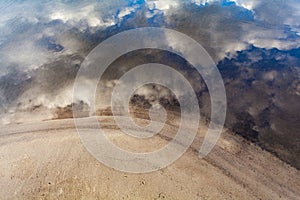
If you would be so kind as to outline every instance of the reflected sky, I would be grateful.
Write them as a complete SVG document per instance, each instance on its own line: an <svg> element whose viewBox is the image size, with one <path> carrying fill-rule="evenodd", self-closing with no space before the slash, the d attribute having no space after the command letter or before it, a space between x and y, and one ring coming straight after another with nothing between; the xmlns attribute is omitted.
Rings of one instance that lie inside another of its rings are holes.
<svg viewBox="0 0 300 200"><path fill-rule="evenodd" d="M87 54L100 43L111 36L126 30L141 27L160 27L169 28L186 34L201 44L214 60L224 80L228 99L228 109L226 125L235 132L257 143L261 143L263 147L275 152L285 160L299 167L300 163L296 156L300 154L299 142L299 111L300 83L299 79L300 59L300 4L299 0L173 0L136 0L60 1L19 1L7 0L0 2L0 110L1 117L0 123L10 123L15 120L19 111L24 112L38 110L63 108L71 105L73 85L76 74L82 62ZM181 72L190 76L191 85L198 88L199 101L202 105L201 109L204 114L209 115L209 100L205 85L200 78L195 76L188 64L171 55L164 53L152 60L151 53L158 56L158 52L134 52L131 59L125 56L114 63L114 72L107 75L106 84L106 91L110 91L116 81L114 76L128 70L131 64L144 64L149 61L154 61L180 68ZM137 59L136 55L145 57L143 61ZM175 46L177 41L168 41ZM278 150L277 146L283 146L283 150ZM107 94L99 93L102 97Z"/></svg>

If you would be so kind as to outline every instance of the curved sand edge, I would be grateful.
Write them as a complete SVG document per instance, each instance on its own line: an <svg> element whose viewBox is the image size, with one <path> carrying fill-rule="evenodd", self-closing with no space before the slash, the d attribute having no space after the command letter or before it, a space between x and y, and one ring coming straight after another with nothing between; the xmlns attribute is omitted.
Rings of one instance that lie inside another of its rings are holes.
<svg viewBox="0 0 300 200"><path fill-rule="evenodd" d="M204 159L198 159L198 152L205 127L201 126L199 134L191 148L179 159L168 167L152 173L142 174L128 174L111 169L100 163L90 155L82 144L78 136L72 119L66 119L43 122L38 124L28 124L2 127L0 131L1 138L0 143L0 188L0 197L6 199L261 199L297 199L300 195L300 175L299 171L287 165L269 153L262 150L254 145L248 143L239 137L224 133L211 153ZM132 138L123 136L115 126L112 117L100 117L103 127L108 133L110 138L118 145L138 150L142 147L146 151L158 146L167 144L168 137L155 137L146 146ZM171 126L166 128L168 133L173 130Z"/></svg>

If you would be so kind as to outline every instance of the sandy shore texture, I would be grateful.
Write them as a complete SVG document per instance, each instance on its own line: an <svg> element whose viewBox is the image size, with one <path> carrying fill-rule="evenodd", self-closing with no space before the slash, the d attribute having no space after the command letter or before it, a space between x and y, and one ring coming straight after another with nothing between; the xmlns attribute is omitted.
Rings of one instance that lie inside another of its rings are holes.
<svg viewBox="0 0 300 200"><path fill-rule="evenodd" d="M198 152L206 129L206 125L201 125L197 136L193 144L183 156L170 166L155 172L143 174L132 174L120 172L110 168L97 161L86 149L82 144L76 131L73 119L62 119L37 123L14 125L8 125L0 128L0 199L112 199L248 199L283 199L296 200L300 198L300 175L299 171L282 162L274 156L239 137L225 131L212 152L203 159L198 159ZM111 141L123 148L132 151L152 151L159 147L165 146L176 131L176 125L169 123L159 134L148 140L144 141L124 135L117 127L112 117L99 117L102 126ZM147 123L146 119L139 119L139 123Z"/></svg>

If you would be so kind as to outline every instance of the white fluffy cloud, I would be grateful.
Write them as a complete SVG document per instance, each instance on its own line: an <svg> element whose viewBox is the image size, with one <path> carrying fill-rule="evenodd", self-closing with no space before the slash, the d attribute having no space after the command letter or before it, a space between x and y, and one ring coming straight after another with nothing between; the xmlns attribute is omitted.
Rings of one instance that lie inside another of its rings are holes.
<svg viewBox="0 0 300 200"><path fill-rule="evenodd" d="M300 4L299 0L286 0L282 1L276 0L271 1L267 0L227 0L234 3L239 6L247 9L254 12L256 19L262 22L269 23L275 25L287 25L291 27L299 36L300 34ZM202 5L221 2L224 0L190 0L194 3L198 5Z"/></svg>
<svg viewBox="0 0 300 200"><path fill-rule="evenodd" d="M171 8L175 8L179 6L180 5L180 1L178 0L146 0L146 2L150 8L155 9L161 10L165 11L170 9Z"/></svg>
<svg viewBox="0 0 300 200"><path fill-rule="evenodd" d="M223 0L193 0L194 4L201 5L199 11L205 14L194 15L195 13L182 12L177 18L189 19L191 27L198 26L198 34L194 36L194 37L216 51L217 59L222 59L227 55L246 49L249 45L253 45L257 47L269 49L276 48L280 50L288 50L300 47L300 33L298 32L300 29L300 2L295 0L279 1L255 0L230 0L240 7L239 11L233 6L222 8ZM211 9L209 8L211 4L220 5L218 12L210 13ZM209 44L205 41L208 39L202 36L208 33L209 33ZM244 16L249 15L249 18L238 19L244 14Z"/></svg>
<svg viewBox="0 0 300 200"><path fill-rule="evenodd" d="M245 8L249 10L253 10L258 3L259 5L260 0L233 0L237 5Z"/></svg>
<svg viewBox="0 0 300 200"><path fill-rule="evenodd" d="M108 26L114 24L114 22L112 21L105 22L101 17L100 13L96 11L96 4L92 4L88 5L84 5L79 7L71 8L69 8L63 5L58 5L54 6L56 7L49 15L50 20L61 20L65 23L69 23L73 25L77 25L78 23L82 21L86 21L87 25L91 27Z"/></svg>
<svg viewBox="0 0 300 200"><path fill-rule="evenodd" d="M287 50L300 47L300 38L296 36L297 35L300 36L300 2L296 0L274 1L260 0L235 0L238 6L242 6L254 12L255 22L242 27L245 31L244 40L251 44L261 48L276 48L282 50ZM296 35L293 35L292 31L296 32ZM291 31L289 29L290 27Z"/></svg>
<svg viewBox="0 0 300 200"><path fill-rule="evenodd" d="M242 27L244 31L244 36L243 34L242 40L246 42L260 48L264 48L268 49L275 48L282 50L287 50L291 49L298 48L300 47L300 37L294 37L290 38L290 33L286 31L283 27L270 26L270 28L262 26L258 26L258 25L254 23L249 23L251 24L244 24Z"/></svg>
<svg viewBox="0 0 300 200"><path fill-rule="evenodd" d="M258 20L266 22L275 26L285 25L289 26L295 31L299 34L300 32L300 2L297 0L286 0L284 1L262 1L256 5L253 9L255 12Z"/></svg>
<svg viewBox="0 0 300 200"><path fill-rule="evenodd" d="M239 6L243 7L249 10L253 11L256 19L262 22L271 24L276 25L287 25L291 27L294 31L300 34L300 4L299 0L283 0L285 1L277 0L271 0L273 1L267 0L231 0L229 1L234 2ZM195 2L200 2L200 4L215 2L219 2L222 0L192 0Z"/></svg>
<svg viewBox="0 0 300 200"><path fill-rule="evenodd" d="M135 11L136 7L136 6L132 7L128 7L121 9L121 10L118 15L118 18L122 18L130 14Z"/></svg>
<svg viewBox="0 0 300 200"><path fill-rule="evenodd" d="M134 7L127 7L129 2L118 0L109 1L103 0L101 1L75 1L71 2L61 1L20 1L16 2L4 1L0 2L1 13L0 14L0 55L2 58L0 61L0 76L5 75L9 70L12 65L17 66L19 70L26 71L34 69L44 64L52 61L61 55L76 53L81 48L85 45L76 36L68 34L68 31L74 27L82 31L88 29L91 31L95 30L116 24L119 19L125 16L128 12L132 12ZM39 40L50 36L54 42L64 47L64 50L59 54L55 52L49 52L47 48L47 44L39 45ZM120 11L119 16L115 15Z"/></svg>

